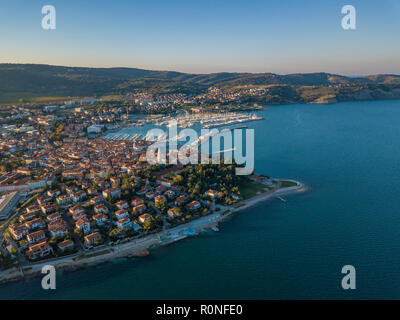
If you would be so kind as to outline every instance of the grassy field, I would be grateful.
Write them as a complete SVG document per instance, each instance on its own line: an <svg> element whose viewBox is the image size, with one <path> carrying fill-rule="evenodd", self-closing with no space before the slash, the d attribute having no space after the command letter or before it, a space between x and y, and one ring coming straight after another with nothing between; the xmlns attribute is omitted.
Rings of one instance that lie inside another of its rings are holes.
<svg viewBox="0 0 400 320"><path fill-rule="evenodd" d="M22 95L17 98L18 97L2 98L0 96L0 106L5 105L3 106L7 106L13 104L35 103L39 104L44 103L42 104L53 103L64 103L64 101L73 100L79 100L83 97L56 96L58 97L46 96L35 96L27 95L29 96Z"/></svg>
<svg viewBox="0 0 400 320"><path fill-rule="evenodd" d="M246 200L258 195L259 194L266 192L270 189L264 184L249 180L244 180L246 181L241 182L239 186L239 190L243 199Z"/></svg>
<svg viewBox="0 0 400 320"><path fill-rule="evenodd" d="M103 102L121 101L123 100L123 96L121 95L105 95L107 96L102 96L99 100Z"/></svg>
<svg viewBox="0 0 400 320"><path fill-rule="evenodd" d="M281 188L285 188L290 187L297 186L297 183L290 181L285 180L281 180Z"/></svg>

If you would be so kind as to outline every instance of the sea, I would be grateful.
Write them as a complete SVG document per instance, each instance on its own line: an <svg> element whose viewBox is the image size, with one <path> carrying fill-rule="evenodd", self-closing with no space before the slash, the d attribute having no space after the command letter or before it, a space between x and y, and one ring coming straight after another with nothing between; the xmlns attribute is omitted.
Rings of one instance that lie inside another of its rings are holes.
<svg viewBox="0 0 400 320"><path fill-rule="evenodd" d="M283 196L286 202L274 199L263 202L238 213L220 225L220 232L211 231L151 251L149 256L142 258L124 258L73 272L57 271L56 290L42 290L41 277L0 285L0 299L392 299L400 299L400 100L349 102L328 105L302 104L271 106L256 114L263 116L264 120L247 123L248 127L255 129L255 173L284 178L290 178L302 181L309 188L305 193ZM342 289L342 268L347 265L354 266L356 273L356 290ZM135 127L124 128L123 133L134 133Z"/></svg>

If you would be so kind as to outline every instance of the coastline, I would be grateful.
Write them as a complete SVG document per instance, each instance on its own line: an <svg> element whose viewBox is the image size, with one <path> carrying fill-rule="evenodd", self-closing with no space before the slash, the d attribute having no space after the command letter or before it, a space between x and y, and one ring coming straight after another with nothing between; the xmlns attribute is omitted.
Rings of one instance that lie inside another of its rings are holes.
<svg viewBox="0 0 400 320"><path fill-rule="evenodd" d="M158 233L149 235L143 238L110 247L104 246L97 247L85 254L74 254L59 258L50 259L24 267L15 267L0 273L0 284L17 281L41 275L42 267L46 265L52 265L58 270L74 271L83 268L93 266L104 263L117 258L128 257L144 257L150 254L149 250L156 247L168 245L177 241L196 235L205 230L211 229L217 232L219 223L223 222L234 214L262 202L282 195L303 192L308 188L302 183L298 181L289 179L284 180L296 183L296 186L281 188L279 182L279 187L260 194L247 200L243 200L234 206L227 207L221 212L216 212L189 222ZM195 231L193 234L184 234L189 228ZM161 243L161 237L166 237L167 241ZM283 179L274 179L280 181Z"/></svg>

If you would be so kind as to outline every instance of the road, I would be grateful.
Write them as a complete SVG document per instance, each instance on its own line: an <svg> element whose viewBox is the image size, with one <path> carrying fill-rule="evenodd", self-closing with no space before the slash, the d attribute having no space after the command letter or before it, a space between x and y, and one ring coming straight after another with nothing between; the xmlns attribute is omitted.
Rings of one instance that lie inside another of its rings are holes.
<svg viewBox="0 0 400 320"><path fill-rule="evenodd" d="M163 227L162 229L163 231L167 229L170 225L167 220L166 217L166 215L163 215L159 209L154 205L152 201L150 201L148 202L155 211L157 214L157 216L160 216L163 220Z"/></svg>

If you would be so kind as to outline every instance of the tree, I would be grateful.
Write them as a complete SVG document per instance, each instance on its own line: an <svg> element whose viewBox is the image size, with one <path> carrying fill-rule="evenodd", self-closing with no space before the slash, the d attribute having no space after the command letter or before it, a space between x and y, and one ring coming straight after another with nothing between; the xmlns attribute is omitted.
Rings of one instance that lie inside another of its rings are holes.
<svg viewBox="0 0 400 320"><path fill-rule="evenodd" d="M49 244L53 246L57 244L57 237L54 236L50 238L49 243Z"/></svg>
<svg viewBox="0 0 400 320"><path fill-rule="evenodd" d="M117 229L112 229L109 233L109 237L112 239L116 239L118 237L119 233Z"/></svg>
<svg viewBox="0 0 400 320"><path fill-rule="evenodd" d="M147 232L153 229L154 225L153 220L150 218L146 220L143 225L143 229Z"/></svg>
<svg viewBox="0 0 400 320"><path fill-rule="evenodd" d="M159 201L155 206L159 209L160 209L161 212L164 213L168 210L168 205L166 201Z"/></svg>
<svg viewBox="0 0 400 320"><path fill-rule="evenodd" d="M160 216L156 216L155 219L155 223L159 226L163 226L163 218Z"/></svg>
<svg viewBox="0 0 400 320"><path fill-rule="evenodd" d="M179 175L176 175L173 179L174 182L178 184L179 184L183 183L184 179L182 175L178 174Z"/></svg>

